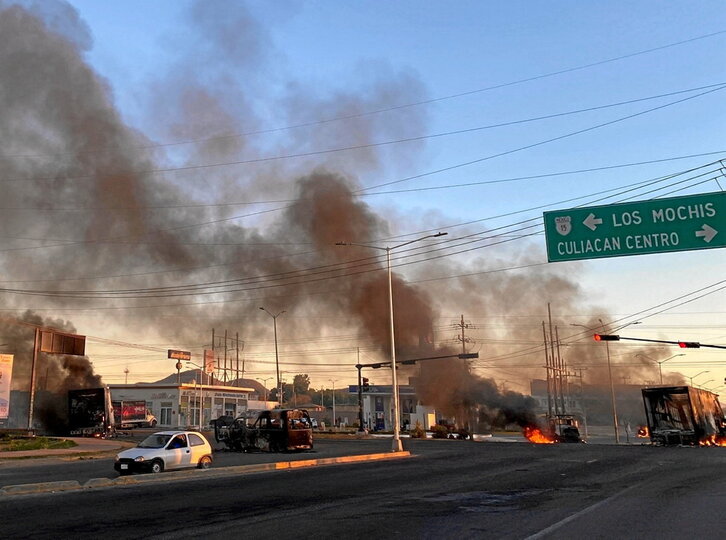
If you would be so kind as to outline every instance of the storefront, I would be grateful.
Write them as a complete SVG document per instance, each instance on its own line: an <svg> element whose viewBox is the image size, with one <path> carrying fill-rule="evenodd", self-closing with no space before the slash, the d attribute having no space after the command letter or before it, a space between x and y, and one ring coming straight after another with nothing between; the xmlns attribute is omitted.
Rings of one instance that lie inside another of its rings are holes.
<svg viewBox="0 0 726 540"><path fill-rule="evenodd" d="M392 385L370 385L368 389L362 393L364 423L367 429L374 431L389 431L393 429L393 414ZM436 423L435 409L421 404L418 399L414 387L410 385L399 385L400 413L401 411L400 426L402 430L411 429L418 421L424 429L428 429ZM358 387L352 384L349 388L349 393L357 393Z"/></svg>
<svg viewBox="0 0 726 540"><path fill-rule="evenodd" d="M202 426L208 426L210 421L226 414L236 416L248 410L251 400L257 400L257 392L251 388L201 385L189 384L172 385L155 384L109 385L113 401L134 400L144 400L148 409L157 419L159 428L176 428L199 427L201 414Z"/></svg>

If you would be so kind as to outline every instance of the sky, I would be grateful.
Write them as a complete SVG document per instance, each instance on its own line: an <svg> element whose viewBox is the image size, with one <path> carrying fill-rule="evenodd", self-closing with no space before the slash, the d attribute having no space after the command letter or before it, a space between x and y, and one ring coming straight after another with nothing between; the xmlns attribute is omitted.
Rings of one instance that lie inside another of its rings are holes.
<svg viewBox="0 0 726 540"><path fill-rule="evenodd" d="M722 2L356 2L85 2L0 2L0 18L17 3L38 16L45 26L2 60L18 70L3 100L16 111L1 126L7 213L0 219L0 293L6 317L31 312L68 323L89 338L88 355L106 383L156 380L174 371L165 349L193 350L197 359L213 331L240 337L248 377L265 379L274 373L273 321L259 307L278 314L280 362L286 377L309 372L314 387L355 383L354 363L386 359L386 310L367 311L386 290L381 259L375 280L361 284L351 279L274 285L277 272L306 272L381 254L380 249L335 247L336 240L389 247L443 230L448 236L416 243L407 265L395 269L402 283L395 313L401 318L402 355L414 354L421 343L458 349L463 316L468 349L481 353L474 370L520 392L530 378L544 376L542 353L536 352L549 302L570 364L582 366L594 381L603 368L604 352L578 324L593 328L601 317L610 330L630 323L620 334L640 338L726 344L724 249L547 264L542 211L723 190L725 157L726 33ZM611 347L619 381L637 384L655 380L658 362L715 389L726 376L721 350L682 350L671 347L642 348L623 342ZM245 279L242 293L200 286ZM374 374L373 383L388 384L385 374ZM60 40L54 48L44 44L49 34Z"/></svg>

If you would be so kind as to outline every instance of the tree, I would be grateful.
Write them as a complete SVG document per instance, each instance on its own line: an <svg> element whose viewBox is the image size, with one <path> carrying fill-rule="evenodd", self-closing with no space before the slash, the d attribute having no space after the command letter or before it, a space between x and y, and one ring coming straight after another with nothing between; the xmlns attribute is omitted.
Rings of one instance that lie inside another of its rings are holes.
<svg viewBox="0 0 726 540"><path fill-rule="evenodd" d="M294 376L293 383L294 392L299 395L306 394L309 392L310 384L310 380L308 374L298 374Z"/></svg>

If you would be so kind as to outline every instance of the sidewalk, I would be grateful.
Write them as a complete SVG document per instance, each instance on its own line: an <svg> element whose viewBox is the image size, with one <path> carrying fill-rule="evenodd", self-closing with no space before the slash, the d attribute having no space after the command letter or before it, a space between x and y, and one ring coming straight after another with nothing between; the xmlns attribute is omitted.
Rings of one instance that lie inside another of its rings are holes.
<svg viewBox="0 0 726 540"><path fill-rule="evenodd" d="M76 442L77 446L71 448L61 449L44 449L21 451L6 451L0 452L0 460L10 459L31 458L52 457L73 456L81 454L94 454L110 452L114 452L132 445L133 444L123 441L93 438L71 437L64 438Z"/></svg>

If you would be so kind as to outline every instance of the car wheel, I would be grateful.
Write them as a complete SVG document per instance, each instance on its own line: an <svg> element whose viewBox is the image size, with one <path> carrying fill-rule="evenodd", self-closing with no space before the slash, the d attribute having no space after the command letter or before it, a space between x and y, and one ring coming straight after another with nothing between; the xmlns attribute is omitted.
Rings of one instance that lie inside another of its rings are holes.
<svg viewBox="0 0 726 540"><path fill-rule="evenodd" d="M156 420L152 420L150 423L150 427L152 427L152 428L156 426L157 425L157 421Z"/></svg>
<svg viewBox="0 0 726 540"><path fill-rule="evenodd" d="M152 462L151 468L151 472L154 473L159 473L163 472L164 468L164 466L163 462L159 460L154 460L156 461Z"/></svg>
<svg viewBox="0 0 726 540"><path fill-rule="evenodd" d="M205 456L201 457L198 463L198 468L201 469L208 469L211 467L212 461L210 457L208 456Z"/></svg>

